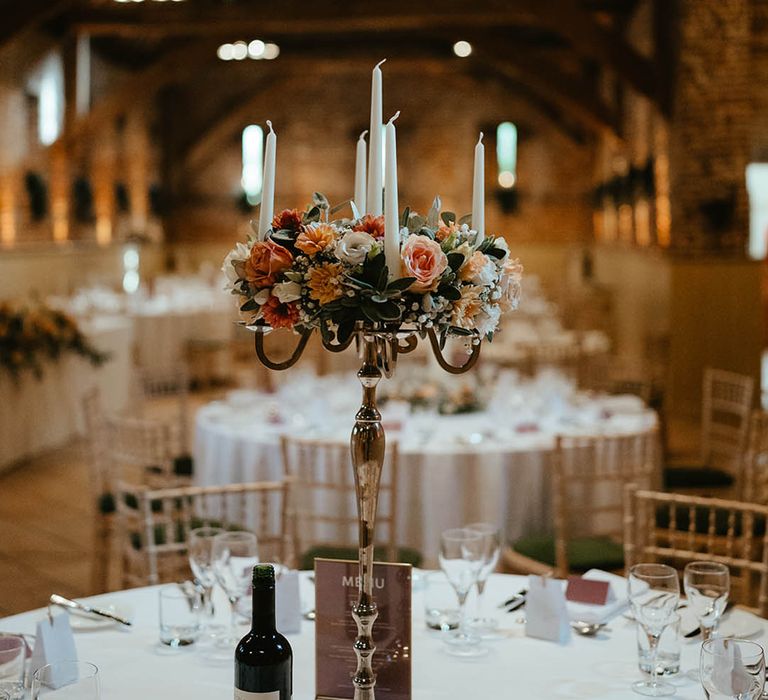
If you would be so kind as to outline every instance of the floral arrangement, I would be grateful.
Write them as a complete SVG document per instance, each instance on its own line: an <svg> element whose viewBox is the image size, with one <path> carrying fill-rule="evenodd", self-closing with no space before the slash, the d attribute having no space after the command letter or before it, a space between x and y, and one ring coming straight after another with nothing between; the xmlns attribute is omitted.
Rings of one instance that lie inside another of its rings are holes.
<svg viewBox="0 0 768 700"><path fill-rule="evenodd" d="M240 243L226 256L223 268L231 293L239 297L240 316L246 325L266 325L272 328L319 329L326 340L348 341L358 321L410 326L416 329L433 328L444 338L448 334L492 338L502 313L518 306L522 265L511 257L505 239L486 235L481 241L464 219L458 220L453 212L440 212L439 196L425 218L406 209L400 220L400 269L390 274L384 256L384 216L363 215L353 219L328 220L333 212L324 196L316 193L307 211L285 210L275 216L263 240L251 239L246 243Z"/></svg>
<svg viewBox="0 0 768 700"><path fill-rule="evenodd" d="M7 303L0 303L0 366L16 377L24 370L30 370L39 378L43 374L45 360L56 360L65 353L73 353L85 358L95 366L101 365L108 359L108 355L100 352L91 345L71 317L64 313L41 304L30 307L15 307Z"/></svg>
<svg viewBox="0 0 768 700"><path fill-rule="evenodd" d="M392 401L402 401L407 403L412 411L435 411L442 415L453 415L479 412L485 409L489 391L478 379L476 375L469 375L464 382L447 382L440 378L424 378L421 372L408 376L403 380L394 380L383 384L379 403L383 406Z"/></svg>

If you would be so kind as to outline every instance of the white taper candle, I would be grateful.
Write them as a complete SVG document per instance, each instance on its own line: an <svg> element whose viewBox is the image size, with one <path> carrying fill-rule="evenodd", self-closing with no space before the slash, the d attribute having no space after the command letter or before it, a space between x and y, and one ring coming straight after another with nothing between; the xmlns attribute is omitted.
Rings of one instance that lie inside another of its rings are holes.
<svg viewBox="0 0 768 700"><path fill-rule="evenodd" d="M264 240L272 222L274 209L275 169L276 143L276 135L273 130L271 121L267 120L267 124L269 128L269 132L266 138L266 142L263 173L262 193L259 217L258 235L259 240Z"/></svg>
<svg viewBox="0 0 768 700"><path fill-rule="evenodd" d="M366 145L365 138L367 130L361 133L357 143L355 178L354 201L357 210L362 217L366 212Z"/></svg>
<svg viewBox="0 0 768 700"><path fill-rule="evenodd" d="M398 111L389 121L386 126L385 144L386 148L385 165L385 226L384 249L385 259L389 272L390 278L400 278L400 225L399 220L396 142L396 131L394 122L399 115Z"/></svg>
<svg viewBox="0 0 768 700"><path fill-rule="evenodd" d="M373 68L372 79L371 102L369 138L368 178L367 187L367 211L374 216L382 215L382 137L381 133L382 121L382 73L380 67L384 62L383 60Z"/></svg>
<svg viewBox="0 0 768 700"><path fill-rule="evenodd" d="M481 243L484 239L485 235L484 214L484 146L482 142L483 134L481 131L474 153L474 166L473 187L472 210L472 227L477 233L476 244Z"/></svg>

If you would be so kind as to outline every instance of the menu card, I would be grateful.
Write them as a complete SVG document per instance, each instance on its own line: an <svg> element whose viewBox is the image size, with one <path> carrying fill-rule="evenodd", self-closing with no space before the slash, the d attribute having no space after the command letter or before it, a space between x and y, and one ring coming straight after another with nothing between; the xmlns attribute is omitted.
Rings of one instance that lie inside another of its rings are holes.
<svg viewBox="0 0 768 700"><path fill-rule="evenodd" d="M355 694L352 680L357 664L353 643L357 635L357 627L350 613L357 600L358 562L354 561L319 559L315 559L316 616L316 699L321 700L351 700ZM377 676L376 689L377 700L410 700L412 651L411 636L411 565L396 563L375 563L373 567L374 583L374 596L378 609L378 616L373 627L373 636L377 649L373 657L373 668Z"/></svg>

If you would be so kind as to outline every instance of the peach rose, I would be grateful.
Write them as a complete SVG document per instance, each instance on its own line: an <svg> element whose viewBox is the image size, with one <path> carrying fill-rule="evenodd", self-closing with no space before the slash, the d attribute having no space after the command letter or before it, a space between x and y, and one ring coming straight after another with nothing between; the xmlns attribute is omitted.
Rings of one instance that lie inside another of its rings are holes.
<svg viewBox="0 0 768 700"><path fill-rule="evenodd" d="M334 227L325 223L314 223L305 227L296 240L296 247L307 255L312 256L325 250L334 243L336 235L336 231Z"/></svg>
<svg viewBox="0 0 768 700"><path fill-rule="evenodd" d="M425 236L415 234L411 234L406 241L401 251L402 261L402 276L416 278L409 289L416 292L422 292L433 291L437 287L439 279L447 267L448 263L447 257L437 242Z"/></svg>
<svg viewBox="0 0 768 700"><path fill-rule="evenodd" d="M257 289L274 285L280 273L291 267L293 257L290 251L269 239L254 243L249 256L245 263L245 275L248 282Z"/></svg>

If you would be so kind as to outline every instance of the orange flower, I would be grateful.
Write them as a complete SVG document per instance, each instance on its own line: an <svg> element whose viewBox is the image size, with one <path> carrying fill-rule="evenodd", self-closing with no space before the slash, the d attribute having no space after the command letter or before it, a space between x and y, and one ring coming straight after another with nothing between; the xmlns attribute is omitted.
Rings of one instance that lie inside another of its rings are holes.
<svg viewBox="0 0 768 700"><path fill-rule="evenodd" d="M402 259L402 276L416 278L409 289L418 292L432 291L437 288L440 277L448 265L447 257L438 243L425 236L415 234L411 234L406 241L401 251Z"/></svg>
<svg viewBox="0 0 768 700"><path fill-rule="evenodd" d="M353 227L353 231L360 231L365 232L377 239L383 239L385 232L385 227L384 216L382 215L375 217L369 214L365 214Z"/></svg>
<svg viewBox="0 0 768 700"><path fill-rule="evenodd" d="M475 327L475 320L482 308L482 302L479 295L481 289L473 285L461 285L461 298L454 302L451 324L458 327L470 330Z"/></svg>
<svg viewBox="0 0 768 700"><path fill-rule="evenodd" d="M318 253L323 251L333 244L336 236L336 232L333 226L325 223L314 223L305 227L296 240L295 244L297 248L309 256L313 256Z"/></svg>
<svg viewBox="0 0 768 700"><path fill-rule="evenodd" d="M308 276L308 286L310 290L310 297L318 301L322 306L343 296L342 281L342 265L337 263L326 263L309 269Z"/></svg>
<svg viewBox="0 0 768 700"><path fill-rule="evenodd" d="M466 258L459 270L459 279L463 281L470 281L481 273L483 269L488 262L488 257L479 251L475 251L472 256Z"/></svg>
<svg viewBox="0 0 768 700"><path fill-rule="evenodd" d="M274 216L271 225L272 230L275 231L285 229L293 231L297 231L302 226L302 214L296 209L286 209Z"/></svg>
<svg viewBox="0 0 768 700"><path fill-rule="evenodd" d="M290 268L293 258L291 252L282 246L269 239L254 243L249 257L245 263L245 277L257 289L272 286L277 280L278 274Z"/></svg>
<svg viewBox="0 0 768 700"><path fill-rule="evenodd" d="M435 238L438 242L442 242L448 238L456 231L456 227L455 223L451 223L448 227L445 224L441 224L435 234Z"/></svg>
<svg viewBox="0 0 768 700"><path fill-rule="evenodd" d="M285 303L281 303L279 299L273 295L262 305L262 318L273 328L292 328L299 319L299 310L296 302Z"/></svg>

